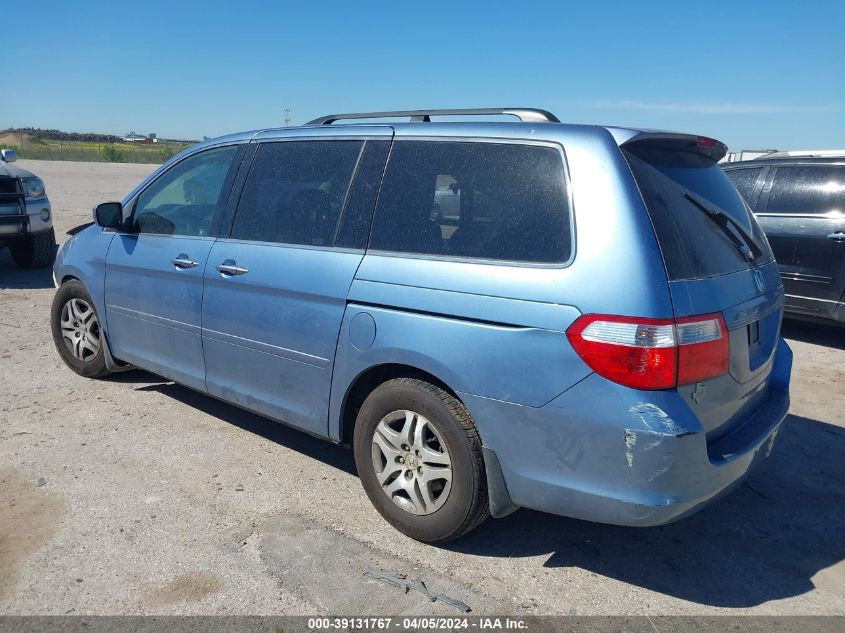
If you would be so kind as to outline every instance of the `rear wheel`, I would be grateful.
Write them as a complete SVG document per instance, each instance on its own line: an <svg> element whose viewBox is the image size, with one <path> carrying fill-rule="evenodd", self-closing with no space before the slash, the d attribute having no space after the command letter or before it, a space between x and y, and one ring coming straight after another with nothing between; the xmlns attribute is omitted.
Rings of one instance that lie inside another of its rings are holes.
<svg viewBox="0 0 845 633"><path fill-rule="evenodd" d="M358 414L353 444L357 469L365 491L378 512L398 530L410 537L425 542L442 542L458 538L488 518L487 487L480 439L469 414L461 402L440 387L418 379L398 378L382 384L367 397Z"/></svg>
<svg viewBox="0 0 845 633"><path fill-rule="evenodd" d="M25 241L13 244L10 249L13 260L20 268L38 268L50 266L55 261L56 247L54 228L30 235Z"/></svg>
<svg viewBox="0 0 845 633"><path fill-rule="evenodd" d="M51 313L51 328L55 346L66 365L79 375L92 378L101 377L111 373L106 367L103 335L93 301L82 283L76 280L71 280L62 285L57 291L52 304Z"/></svg>

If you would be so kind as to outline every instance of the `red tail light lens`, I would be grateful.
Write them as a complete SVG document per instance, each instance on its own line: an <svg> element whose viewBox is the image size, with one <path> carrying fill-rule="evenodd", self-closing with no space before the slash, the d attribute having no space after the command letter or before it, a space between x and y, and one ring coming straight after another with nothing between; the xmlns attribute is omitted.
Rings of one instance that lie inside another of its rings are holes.
<svg viewBox="0 0 845 633"><path fill-rule="evenodd" d="M689 384L725 374L729 371L730 350L729 337L725 321L720 314L713 314L676 320L676 332L678 347L678 385Z"/></svg>
<svg viewBox="0 0 845 633"><path fill-rule="evenodd" d="M567 329L567 335L576 352L593 371L612 381L634 388L649 390L666 389L726 374L729 368L729 343L727 327L720 313L681 319L650 319L609 315L583 315Z"/></svg>

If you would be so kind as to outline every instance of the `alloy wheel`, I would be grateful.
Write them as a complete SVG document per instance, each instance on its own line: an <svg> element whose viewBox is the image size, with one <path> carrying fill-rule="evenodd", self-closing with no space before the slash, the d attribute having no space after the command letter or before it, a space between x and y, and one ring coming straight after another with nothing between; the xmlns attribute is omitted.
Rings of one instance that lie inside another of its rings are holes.
<svg viewBox="0 0 845 633"><path fill-rule="evenodd" d="M376 427L372 440L372 462L378 481L384 492L397 506L414 515L429 515L441 508L448 498L452 481L452 471L451 460L445 445L434 426L424 416L409 410L397 410L384 417Z"/></svg>
<svg viewBox="0 0 845 633"><path fill-rule="evenodd" d="M99 323L92 307L84 300L77 298L72 298L66 302L62 308L60 321L62 337L70 352L80 361L87 362L93 359L99 351L101 339Z"/></svg>

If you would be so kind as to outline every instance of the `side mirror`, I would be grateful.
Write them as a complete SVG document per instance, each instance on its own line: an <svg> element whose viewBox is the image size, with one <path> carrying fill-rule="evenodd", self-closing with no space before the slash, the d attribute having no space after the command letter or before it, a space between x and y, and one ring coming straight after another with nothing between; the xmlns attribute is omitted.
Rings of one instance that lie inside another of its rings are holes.
<svg viewBox="0 0 845 633"><path fill-rule="evenodd" d="M7 149L2 149L0 152L0 158L4 162L11 163L17 161L17 155L15 150Z"/></svg>
<svg viewBox="0 0 845 633"><path fill-rule="evenodd" d="M123 224L123 208L121 202L106 202L98 205L94 210L94 218L99 227L119 229Z"/></svg>

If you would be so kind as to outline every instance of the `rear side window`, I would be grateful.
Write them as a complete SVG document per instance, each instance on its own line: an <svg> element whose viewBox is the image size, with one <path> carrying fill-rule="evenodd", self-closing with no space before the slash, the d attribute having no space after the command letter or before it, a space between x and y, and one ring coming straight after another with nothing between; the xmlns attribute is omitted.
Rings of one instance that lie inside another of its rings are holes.
<svg viewBox="0 0 845 633"><path fill-rule="evenodd" d="M731 170L726 172L730 180L748 204L752 204L754 195L759 177L764 168L757 168L748 168Z"/></svg>
<svg viewBox="0 0 845 633"><path fill-rule="evenodd" d="M788 166L778 168L775 174L766 209L766 213L791 214L816 214L821 215L833 212L845 213L845 168L834 166Z"/></svg>
<svg viewBox="0 0 845 633"><path fill-rule="evenodd" d="M329 246L333 245L348 188L363 145L363 141L285 141L262 144L258 149L241 194L231 234L233 239L317 246Z"/></svg>
<svg viewBox="0 0 845 633"><path fill-rule="evenodd" d="M551 147L479 142L397 141L392 149L377 207L369 245L371 249L408 253L526 262L559 263L568 261L571 253L570 213L562 153Z"/></svg>
<svg viewBox="0 0 845 633"><path fill-rule="evenodd" d="M346 204L334 246L362 250L366 248L375 206L391 142L384 140L370 140L365 143L364 149L359 160L354 179L347 196Z"/></svg>
<svg viewBox="0 0 845 633"><path fill-rule="evenodd" d="M710 158L693 152L634 144L625 147L623 151L638 185L653 225L669 279L674 280L696 279L732 273L773 260L768 243L756 220L723 170ZM737 241L750 251L751 260L744 254ZM702 206L714 214L703 211Z"/></svg>

